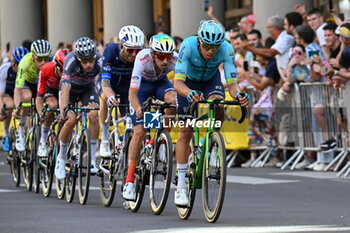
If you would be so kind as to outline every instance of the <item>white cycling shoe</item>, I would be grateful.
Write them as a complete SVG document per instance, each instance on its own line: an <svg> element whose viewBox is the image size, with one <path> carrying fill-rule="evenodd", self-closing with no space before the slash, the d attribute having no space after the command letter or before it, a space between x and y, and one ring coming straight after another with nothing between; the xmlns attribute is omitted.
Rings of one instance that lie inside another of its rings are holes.
<svg viewBox="0 0 350 233"><path fill-rule="evenodd" d="M123 188L123 197L124 199L129 201L133 201L135 200L135 196L134 183L126 183Z"/></svg>
<svg viewBox="0 0 350 233"><path fill-rule="evenodd" d="M173 196L175 196L174 201L177 206L182 207L187 207L189 203L188 195L187 192L187 188L180 188L175 191L175 195Z"/></svg>
<svg viewBox="0 0 350 233"><path fill-rule="evenodd" d="M111 156L110 144L108 140L103 140L102 142L101 140L100 149L100 156L103 158L110 158Z"/></svg>
<svg viewBox="0 0 350 233"><path fill-rule="evenodd" d="M57 178L57 179L61 180L65 179L66 172L65 171L65 160L64 160L57 158L55 169L55 175Z"/></svg>

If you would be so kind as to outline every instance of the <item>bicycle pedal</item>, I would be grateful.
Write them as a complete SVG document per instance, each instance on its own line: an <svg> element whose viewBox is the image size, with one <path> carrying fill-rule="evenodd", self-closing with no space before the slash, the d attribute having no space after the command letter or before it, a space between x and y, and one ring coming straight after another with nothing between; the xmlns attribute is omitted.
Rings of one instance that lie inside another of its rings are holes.
<svg viewBox="0 0 350 233"><path fill-rule="evenodd" d="M191 163L190 166L192 169L196 169L196 164L195 163Z"/></svg>
<svg viewBox="0 0 350 233"><path fill-rule="evenodd" d="M178 181L178 177L176 176L173 181L172 183L177 186Z"/></svg>

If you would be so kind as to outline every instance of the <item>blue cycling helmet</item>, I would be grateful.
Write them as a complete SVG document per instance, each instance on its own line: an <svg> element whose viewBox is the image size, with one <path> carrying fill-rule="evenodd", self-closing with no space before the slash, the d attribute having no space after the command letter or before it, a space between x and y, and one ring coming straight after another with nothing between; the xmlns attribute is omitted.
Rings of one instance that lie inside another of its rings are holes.
<svg viewBox="0 0 350 233"><path fill-rule="evenodd" d="M212 45L219 45L223 43L225 39L225 30L223 26L218 22L214 20L210 20L206 21L202 21L199 27L198 31L198 35L201 41L202 41L207 44Z"/></svg>
<svg viewBox="0 0 350 233"><path fill-rule="evenodd" d="M22 58L30 51L26 50L28 49L21 46L17 47L13 50L13 57L16 62L19 63Z"/></svg>

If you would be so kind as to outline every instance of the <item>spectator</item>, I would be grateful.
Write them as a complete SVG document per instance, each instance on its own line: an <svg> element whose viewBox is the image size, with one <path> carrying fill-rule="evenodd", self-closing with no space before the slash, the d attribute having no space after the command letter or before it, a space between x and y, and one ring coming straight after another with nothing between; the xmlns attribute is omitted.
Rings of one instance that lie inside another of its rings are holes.
<svg viewBox="0 0 350 233"><path fill-rule="evenodd" d="M285 80L287 78L283 75L282 70L287 68L289 60L289 52L290 48L294 45L294 40L293 36L289 35L284 29L284 19L277 15L269 18L267 25L267 29L272 39L276 40L275 44L270 48L255 48L246 43L244 48L249 51L255 54L264 56L269 57L275 57L276 59L278 69L281 77Z"/></svg>
<svg viewBox="0 0 350 233"><path fill-rule="evenodd" d="M335 32L337 25L333 23L328 23L323 29L324 31L324 35L327 47L329 48L330 52L330 57L329 62L332 67L340 68L338 67L340 67L337 59L336 59L340 51L341 47L341 43L339 39L339 37Z"/></svg>
<svg viewBox="0 0 350 233"><path fill-rule="evenodd" d="M22 46L28 50L29 51L31 51L31 47L32 41L28 40L24 40L22 43Z"/></svg>
<svg viewBox="0 0 350 233"><path fill-rule="evenodd" d="M240 33L244 34L246 37L250 31L254 29L254 25L256 24L256 16L252 14L249 15L244 17L243 17L238 24L238 25L240 29Z"/></svg>
<svg viewBox="0 0 350 233"><path fill-rule="evenodd" d="M324 22L324 18L321 12L318 8L314 8L310 10L309 10L307 14L307 20L309 25L315 32L317 36L318 43L322 48L322 50L327 60L329 60L330 56L330 52L329 47L326 46L326 42L325 40L323 28L328 24Z"/></svg>
<svg viewBox="0 0 350 233"><path fill-rule="evenodd" d="M174 36L173 39L174 39L176 48L175 50L178 54L180 46L183 40L182 38L178 36Z"/></svg>
<svg viewBox="0 0 350 233"><path fill-rule="evenodd" d="M262 42L262 36L260 31L256 29L251 30L248 34L247 38L248 40L248 44L253 47L260 48L262 48L263 47Z"/></svg>
<svg viewBox="0 0 350 233"><path fill-rule="evenodd" d="M238 34L235 38L234 36L232 47L233 45L236 54L235 57L235 61L236 67L243 67L243 62L244 60L248 61L248 64L251 64L253 59L253 54L250 52L244 49L244 45L247 41L247 39L245 35L243 34Z"/></svg>
<svg viewBox="0 0 350 233"><path fill-rule="evenodd" d="M301 25L303 23L303 19L301 15L299 13L295 12L290 12L285 15L284 24L284 28L288 34L292 35L294 34L294 30L296 26Z"/></svg>

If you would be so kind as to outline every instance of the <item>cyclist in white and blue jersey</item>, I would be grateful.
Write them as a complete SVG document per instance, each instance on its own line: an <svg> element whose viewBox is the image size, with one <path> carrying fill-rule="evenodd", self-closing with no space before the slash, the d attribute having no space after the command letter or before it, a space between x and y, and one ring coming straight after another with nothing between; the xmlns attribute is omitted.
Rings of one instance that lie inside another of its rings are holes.
<svg viewBox="0 0 350 233"><path fill-rule="evenodd" d="M102 71L97 81L97 91L102 100L100 110L101 138L100 153L101 157L107 158L111 156L111 154L108 131L110 125L104 124L107 117L107 105L118 105L118 103L125 104L129 103L128 99L131 76L134 65L135 57L144 45L144 34L137 26L129 25L121 28L119 35L120 43L115 43L111 44L104 49ZM123 117L126 113L126 108L119 108ZM115 95L119 94L120 98L116 100Z"/></svg>
<svg viewBox="0 0 350 233"><path fill-rule="evenodd" d="M177 113L180 119L185 119L185 115L190 102L196 102L202 99L225 98L225 93L223 85L220 78L219 65L223 63L225 76L230 96L240 101L241 106L247 106L249 97L247 94L240 94L239 88L236 78L236 70L234 65L235 53L233 48L225 39L225 31L222 25L216 21L212 20L202 21L198 30L198 36L193 36L185 39L180 47L178 59L175 69L175 75L174 88L177 93ZM176 156L178 175L178 180L177 189L175 192L175 204L179 206L188 206L188 201L187 186L185 180L188 159L189 143L193 134L193 129L190 127L184 127L180 129L180 134L176 144ZM223 121L224 119L224 110L223 107L217 113L217 119Z"/></svg>

